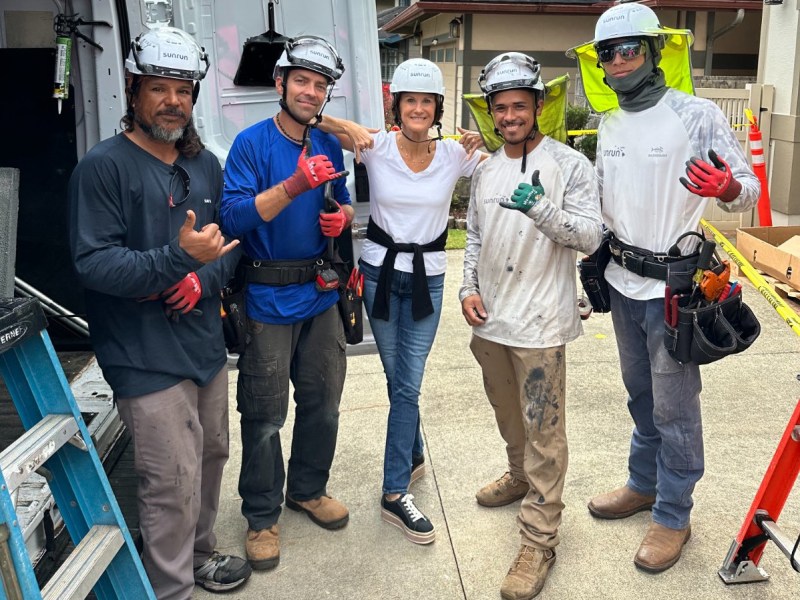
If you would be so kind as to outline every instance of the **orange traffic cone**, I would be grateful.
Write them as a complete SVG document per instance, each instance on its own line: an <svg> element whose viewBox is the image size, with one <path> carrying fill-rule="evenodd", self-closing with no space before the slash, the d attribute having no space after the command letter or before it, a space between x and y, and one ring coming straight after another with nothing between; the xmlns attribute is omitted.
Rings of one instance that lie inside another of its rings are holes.
<svg viewBox="0 0 800 600"><path fill-rule="evenodd" d="M745 112L749 122L749 137L753 171L759 179L761 186L761 194L758 205L759 226L772 226L771 209L769 191L763 147L762 142L762 135L758 127L757 120L750 109L746 109Z"/></svg>

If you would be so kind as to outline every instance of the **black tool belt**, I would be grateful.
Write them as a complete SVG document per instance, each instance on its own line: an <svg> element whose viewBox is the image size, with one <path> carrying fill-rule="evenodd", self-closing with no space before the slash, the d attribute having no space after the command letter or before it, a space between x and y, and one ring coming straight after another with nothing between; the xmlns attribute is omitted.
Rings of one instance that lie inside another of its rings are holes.
<svg viewBox="0 0 800 600"><path fill-rule="evenodd" d="M321 269L330 268L330 262L322 258L313 259L286 261L275 261L244 259L246 282L278 286L307 283L315 280L317 274Z"/></svg>
<svg viewBox="0 0 800 600"><path fill-rule="evenodd" d="M651 251L626 244L615 237L611 237L609 245L611 256L616 263L625 269L643 277L666 281L670 264L687 260L688 256L674 256L664 253L655 253Z"/></svg>

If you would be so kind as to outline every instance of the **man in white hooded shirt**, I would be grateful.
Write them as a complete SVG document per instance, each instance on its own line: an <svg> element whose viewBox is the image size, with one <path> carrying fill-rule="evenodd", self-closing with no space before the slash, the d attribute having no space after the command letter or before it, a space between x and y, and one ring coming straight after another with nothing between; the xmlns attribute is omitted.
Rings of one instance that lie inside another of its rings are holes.
<svg viewBox="0 0 800 600"><path fill-rule="evenodd" d="M469 209L463 283L459 294L465 319L474 328L470 347L482 369L487 397L492 405L501 435L507 443L508 472L476 493L477 502L486 507L502 506L523 498L517 520L521 535L521 548L501 586L501 596L508 600L531 599L541 591L554 560L563 507L562 494L568 459L565 419L566 344L583 333L577 306L575 266L578 251L590 253L599 245L602 234L599 200L590 162L582 155L538 131L536 118L541 112L545 90L538 62L523 54L512 52L495 57L484 69L479 80L504 145L478 167L473 175Z"/></svg>
<svg viewBox="0 0 800 600"><path fill-rule="evenodd" d="M605 271L623 379L628 395L628 408L634 422L628 465L629 477L625 486L593 498L587 506L593 517L618 520L652 508L652 521L634 559L635 566L652 573L668 570L678 560L689 537L693 490L704 469L700 400L701 380L697 363L678 364L668 353L664 344L664 312L665 278L671 259L666 252L686 232L697 231L709 198L715 198L718 206L729 213L750 210L758 200L760 188L722 111L712 102L666 87L663 71L658 68L666 32L651 9L633 2L610 7L597 22L594 44L608 86L617 93L620 108L606 113L599 127L596 166L604 222L617 238L611 244L613 259Z"/></svg>

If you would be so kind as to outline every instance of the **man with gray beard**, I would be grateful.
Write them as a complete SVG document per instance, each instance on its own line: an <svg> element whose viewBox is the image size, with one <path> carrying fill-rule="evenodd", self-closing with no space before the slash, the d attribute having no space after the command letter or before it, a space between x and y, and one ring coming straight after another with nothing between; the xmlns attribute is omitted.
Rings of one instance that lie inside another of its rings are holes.
<svg viewBox="0 0 800 600"><path fill-rule="evenodd" d="M220 289L232 275L239 257L238 241L226 242L216 222L223 177L218 160L202 144L192 122L192 109L208 65L207 55L188 34L172 27L145 32L134 40L126 64L127 111L122 120L123 132L94 146L79 163L70 179L70 247L77 272L86 292L86 307L94 350L134 444L143 563L159 600L189 600L195 584L211 591L228 591L246 582L251 568L242 558L216 553L213 528L217 514L223 468L228 458L228 395L226 356L220 317Z"/></svg>

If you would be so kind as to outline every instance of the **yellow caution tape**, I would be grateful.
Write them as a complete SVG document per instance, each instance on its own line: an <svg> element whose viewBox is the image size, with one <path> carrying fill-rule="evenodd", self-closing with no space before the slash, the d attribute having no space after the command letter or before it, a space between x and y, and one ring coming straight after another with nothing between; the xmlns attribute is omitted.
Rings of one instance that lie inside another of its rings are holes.
<svg viewBox="0 0 800 600"><path fill-rule="evenodd" d="M712 235L715 240L742 272L765 298L776 311L793 330L796 334L800 335L800 318L774 290L766 281L719 231L704 219L701 219L701 225Z"/></svg>
<svg viewBox="0 0 800 600"><path fill-rule="evenodd" d="M584 130L570 130L566 131L566 135L570 137L597 134L597 129L586 129ZM459 134L449 134L441 136L445 139L459 140L462 136Z"/></svg>

